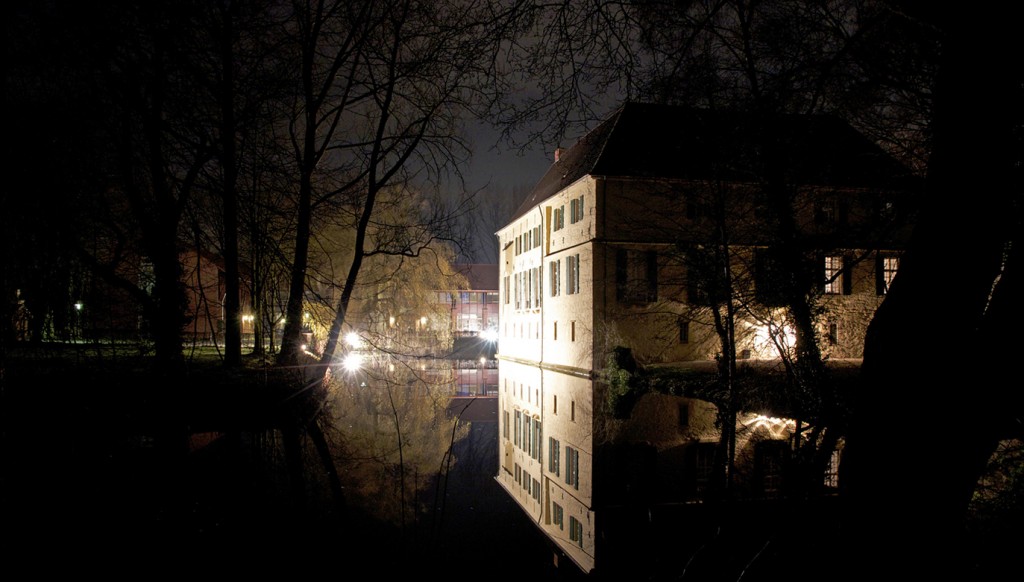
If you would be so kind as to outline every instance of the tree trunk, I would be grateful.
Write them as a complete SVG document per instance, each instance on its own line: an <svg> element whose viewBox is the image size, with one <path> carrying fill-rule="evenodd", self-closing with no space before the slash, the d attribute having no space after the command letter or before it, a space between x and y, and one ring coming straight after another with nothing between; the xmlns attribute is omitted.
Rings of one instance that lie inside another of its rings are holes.
<svg viewBox="0 0 1024 582"><path fill-rule="evenodd" d="M238 233L237 150L235 141L236 125L234 110L234 47L233 8L238 7L236 2L229 8L221 7L222 27L221 32L221 59L222 75L220 89L220 106L221 110L220 129L224 224L225 298L225 354L224 365L229 366L241 365L241 331Z"/></svg>
<svg viewBox="0 0 1024 582"><path fill-rule="evenodd" d="M1020 225L1020 138L1012 133L1020 125L1021 73L1009 31L1006 16L984 11L958 11L954 14L939 14L943 8L915 6L946 32L935 94L934 145L926 183L926 205L892 288L870 325L865 344L862 391L856 406L842 469L851 573L885 570L893 577L913 573L914 579L963 578L973 565L964 545L966 508L977 480L1004 427L1020 409L1020 400L1000 378L1012 377L1007 366L1020 352L1020 312L1014 301L996 301L1016 285L1014 231ZM1007 66L991 69L978 64L1003 59Z"/></svg>

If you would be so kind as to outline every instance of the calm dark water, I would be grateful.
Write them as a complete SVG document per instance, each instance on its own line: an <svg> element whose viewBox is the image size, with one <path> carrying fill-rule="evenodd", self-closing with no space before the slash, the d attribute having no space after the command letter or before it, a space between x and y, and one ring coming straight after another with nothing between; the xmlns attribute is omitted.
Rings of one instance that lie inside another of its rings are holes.
<svg viewBox="0 0 1024 582"><path fill-rule="evenodd" d="M444 481L435 481L436 466L421 469L423 505L409 516L405 526L380 519L377 498L350 503L340 512L322 480L308 477L319 473L315 455L306 456L304 494L295 497L288 469L270 435L255 432L217 435L191 454L169 455L156 448L151 422L152 409L145 387L47 362L27 370L7 366L0 380L0 552L5 575L83 574L150 578L167 575L259 575L411 578L478 575L493 580L575 580L583 578L571 563L555 568L552 549L527 517L497 484L497 423L476 419L468 427L468 435L454 444L455 461ZM807 527L808 519L786 515L754 523L749 531L775 535L771 550L779 540L792 539L802 551L795 562L803 566L828 559L809 560L807 548L829 549L831 535L821 528ZM997 572L1003 564L1018 568L1019 519L1008 535L988 536L978 571ZM688 554L678 546L658 547L655 556L684 560ZM693 525L682 518L667 525L676 530ZM758 560L766 563L771 556L766 550ZM792 557L780 552L774 563ZM686 579L712 579L687 574Z"/></svg>
<svg viewBox="0 0 1024 582"><path fill-rule="evenodd" d="M546 580L578 579L575 567L555 568L548 543L494 480L497 464L497 423L482 421L470 422L468 435L454 445L455 462L444 481L426 477L423 497L431 502L402 525L379 520L371 503L349 503L341 513L321 480L307 479L301 501L292 493L287 466L273 447L265 448L267 436L253 433L218 435L188 455L165 455L157 448L145 418L136 418L134 407L120 405L123 388L75 384L74 377L55 382L52 376L45 382L3 384L2 517L5 563L10 572L23 565L37 571L75 571L147 576L159 573L298 574L302 573L365 577L368 571L396 579L438 571L450 576L481 575L500 580L521 577ZM320 470L308 455L305 471L315 473Z"/></svg>

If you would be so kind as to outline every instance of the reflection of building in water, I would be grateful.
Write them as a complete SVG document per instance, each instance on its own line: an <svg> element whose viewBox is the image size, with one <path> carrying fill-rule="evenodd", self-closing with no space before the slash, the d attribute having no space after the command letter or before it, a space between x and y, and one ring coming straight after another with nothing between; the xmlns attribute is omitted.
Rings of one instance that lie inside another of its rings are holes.
<svg viewBox="0 0 1024 582"><path fill-rule="evenodd" d="M498 316L497 264L453 264L455 277L446 276L433 281L434 285L428 288L422 285L395 287L390 280L385 288L373 288L369 294L371 299L351 308L342 353L337 360L348 373L357 372L387 375L403 374L406 382L424 382L431 385L443 386L455 397L493 397L497 395L498 375L496 355Z"/></svg>
<svg viewBox="0 0 1024 582"><path fill-rule="evenodd" d="M496 357L497 333L499 319L498 290L498 266L490 264L465 264L456 266L457 270L465 276L468 283L468 289L452 292L438 292L438 302L451 304L452 325L454 330L453 350L446 360L451 362L455 385L455 396L496 396L498 388L498 369Z"/></svg>
<svg viewBox="0 0 1024 582"><path fill-rule="evenodd" d="M738 378L752 379L763 394L791 352L795 338L786 297L803 282L816 310L814 323L823 355L838 363L859 359L866 325L892 280L906 229L902 226L905 170L841 121L826 117L786 117L755 128L749 119L681 108L628 104L569 149L555 153L555 162L508 224L500 230L499 466L497 480L566 556L587 572L610 560L610 540L630 537L614 530L623 506L642 505L649 523L654 507L701 500L724 463L718 408L697 387L716 387L723 312L732 305ZM795 434L805 434L770 397L736 417L732 476L735 495L764 499L782 495ZM667 389L634 392L622 372L634 362L647 371L669 372ZM770 172L754 154L770 143L782 144ZM792 217L791 238L780 237L780 212ZM754 144L769 130L772 139Z"/></svg>

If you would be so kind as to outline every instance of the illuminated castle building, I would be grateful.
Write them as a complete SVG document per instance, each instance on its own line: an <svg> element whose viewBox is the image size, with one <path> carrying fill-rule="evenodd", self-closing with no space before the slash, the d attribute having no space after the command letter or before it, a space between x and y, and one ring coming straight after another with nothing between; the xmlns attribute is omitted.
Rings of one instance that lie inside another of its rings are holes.
<svg viewBox="0 0 1024 582"><path fill-rule="evenodd" d="M830 116L785 116L769 119L678 107L629 103L567 150L558 150L555 161L507 225L498 231L500 281L499 372L499 466L496 479L564 555L587 573L613 558L607 541L621 536L614 529L624 515L617 508L640 504L649 512L673 503L699 503L708 486L722 440L717 406L688 388L720 373L723 354L733 351L737 370L781 370L793 357L797 336L790 306L794 289L802 289L812 309L814 342L830 370L857 369L867 325L893 279L909 229L907 214L915 181L902 166L845 123ZM784 494L786 462L800 421L767 398L765 406L738 412L729 463L735 492L749 498L770 498ZM647 371L671 371L675 387L630 395L627 376L633 363ZM834 486L835 475L824 470L821 480Z"/></svg>

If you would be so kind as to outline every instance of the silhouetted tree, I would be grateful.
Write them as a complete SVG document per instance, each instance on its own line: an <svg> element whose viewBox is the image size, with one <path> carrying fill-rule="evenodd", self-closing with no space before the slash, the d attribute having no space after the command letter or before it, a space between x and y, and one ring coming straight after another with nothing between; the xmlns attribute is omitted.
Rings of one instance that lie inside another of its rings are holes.
<svg viewBox="0 0 1024 582"><path fill-rule="evenodd" d="M964 533L965 510L981 473L998 440L1020 434L1021 392L1003 380L1012 376L1011 363L1020 349L1019 233L1021 229L1022 103L1024 82L1011 24L998 12L959 11L939 6L897 1L894 5L941 34L942 55L934 93L933 148L927 169L925 207L892 287L869 329L863 366L864 392L856 407L843 476L850 509L850 563L854 576L876 568L916 576L988 577L990 565L974 563ZM955 430L936 429L934 419L949 420ZM936 338L954 339L950 348L938 348Z"/></svg>

